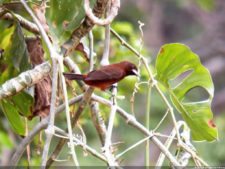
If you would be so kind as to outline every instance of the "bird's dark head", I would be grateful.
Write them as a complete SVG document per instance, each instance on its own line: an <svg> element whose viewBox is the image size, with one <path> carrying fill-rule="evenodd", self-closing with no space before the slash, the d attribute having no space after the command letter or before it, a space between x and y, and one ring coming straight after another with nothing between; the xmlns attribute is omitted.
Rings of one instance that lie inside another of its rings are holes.
<svg viewBox="0 0 225 169"><path fill-rule="evenodd" d="M126 61L122 62L123 64L127 75L133 75L138 76L138 71L136 65L130 62Z"/></svg>

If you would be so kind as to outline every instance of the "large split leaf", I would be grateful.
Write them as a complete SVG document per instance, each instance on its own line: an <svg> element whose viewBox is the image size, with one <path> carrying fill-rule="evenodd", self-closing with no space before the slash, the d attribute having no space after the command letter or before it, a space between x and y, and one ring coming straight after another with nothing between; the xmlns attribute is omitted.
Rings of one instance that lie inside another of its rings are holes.
<svg viewBox="0 0 225 169"><path fill-rule="evenodd" d="M172 101L175 106L189 126L191 130L192 136L194 140L201 141L205 140L210 141L217 139L217 129L214 124L212 120L213 116L211 109L211 102L214 95L214 88L212 80L209 71L202 65L198 56L194 53L186 46L182 44L174 43L176 44L167 44L162 46L157 57L156 63L157 79L164 87L166 87L170 95ZM203 89L207 92L209 96L207 99L198 101L184 101L185 98L188 92L197 87ZM173 86L170 82L185 73L189 72L190 73L175 86Z"/></svg>

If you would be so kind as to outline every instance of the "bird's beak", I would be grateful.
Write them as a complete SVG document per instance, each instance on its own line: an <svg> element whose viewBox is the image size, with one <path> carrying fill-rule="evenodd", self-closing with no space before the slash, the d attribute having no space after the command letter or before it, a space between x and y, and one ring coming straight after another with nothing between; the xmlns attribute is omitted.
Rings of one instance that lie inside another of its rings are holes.
<svg viewBox="0 0 225 169"><path fill-rule="evenodd" d="M138 71L136 69L132 69L132 71L134 74L134 75L138 76Z"/></svg>

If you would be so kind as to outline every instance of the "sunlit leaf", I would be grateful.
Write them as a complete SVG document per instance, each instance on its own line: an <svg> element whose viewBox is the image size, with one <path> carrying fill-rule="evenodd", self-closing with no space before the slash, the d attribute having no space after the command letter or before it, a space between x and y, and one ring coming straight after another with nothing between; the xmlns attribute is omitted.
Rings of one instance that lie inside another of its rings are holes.
<svg viewBox="0 0 225 169"><path fill-rule="evenodd" d="M202 65L198 56L194 53L186 46L182 44L169 44L162 46L158 55L156 62L157 80L164 85L167 89L175 106L180 113L191 129L192 136L194 140L202 141L203 140L211 141L217 139L217 129L214 124L212 120L213 116L211 109L211 105L212 99L214 95L214 88L212 80L209 71ZM207 99L198 101L183 101L187 93L192 89L197 87L201 87L208 93L209 97ZM191 70L191 72L175 86L171 85L170 81L174 80L184 73Z"/></svg>

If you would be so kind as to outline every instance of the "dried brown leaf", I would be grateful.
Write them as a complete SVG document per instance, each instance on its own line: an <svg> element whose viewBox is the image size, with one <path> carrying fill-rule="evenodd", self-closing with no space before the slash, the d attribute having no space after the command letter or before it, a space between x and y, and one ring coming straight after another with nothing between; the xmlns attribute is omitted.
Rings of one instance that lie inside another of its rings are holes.
<svg viewBox="0 0 225 169"><path fill-rule="evenodd" d="M88 54L89 56L89 51L87 47L85 46L84 45L84 44L80 42L76 47L75 50L81 52L83 55L86 61L89 62L89 59Z"/></svg>
<svg viewBox="0 0 225 169"><path fill-rule="evenodd" d="M36 116L39 116L43 118L49 115L50 108L51 94L51 80L50 76L47 76L41 81L35 85L34 102L34 106L32 114L33 115L28 118L31 119ZM28 51L30 56L31 62L34 66L35 66L44 62L44 52L43 47L42 47L40 38L36 37L38 38L30 38L26 40L27 46Z"/></svg>

